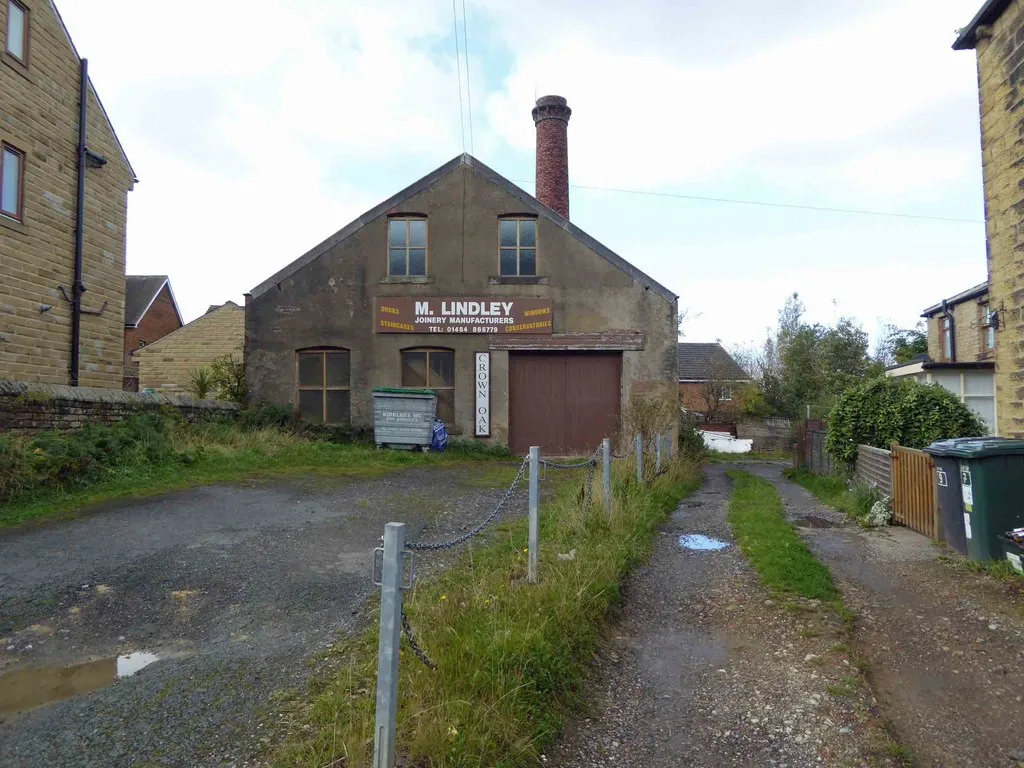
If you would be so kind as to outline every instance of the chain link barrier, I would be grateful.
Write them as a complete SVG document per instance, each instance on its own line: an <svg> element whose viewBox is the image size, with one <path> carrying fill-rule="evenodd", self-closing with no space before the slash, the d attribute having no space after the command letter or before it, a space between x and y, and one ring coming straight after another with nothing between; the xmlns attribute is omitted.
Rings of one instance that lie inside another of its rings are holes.
<svg viewBox="0 0 1024 768"><path fill-rule="evenodd" d="M567 464L565 463L559 463L544 459L541 459L539 463L545 468L560 470L571 470L580 469L594 465L597 461L593 456L581 462Z"/></svg>
<svg viewBox="0 0 1024 768"><path fill-rule="evenodd" d="M409 623L408 618L403 607L401 615L402 630L411 649L414 654L426 667L432 671L437 671L437 666L427 655L418 642Z"/></svg>

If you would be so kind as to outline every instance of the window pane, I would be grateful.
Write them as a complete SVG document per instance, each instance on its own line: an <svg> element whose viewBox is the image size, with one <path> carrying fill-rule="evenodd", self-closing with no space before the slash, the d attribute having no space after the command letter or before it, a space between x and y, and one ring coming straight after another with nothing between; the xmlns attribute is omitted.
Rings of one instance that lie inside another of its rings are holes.
<svg viewBox="0 0 1024 768"><path fill-rule="evenodd" d="M409 220L409 243L410 247L426 248L426 228L427 224L426 220Z"/></svg>
<svg viewBox="0 0 1024 768"><path fill-rule="evenodd" d="M454 386L454 352L448 351L434 351L429 354L430 368L428 386Z"/></svg>
<svg viewBox="0 0 1024 768"><path fill-rule="evenodd" d="M986 348L990 350L994 349L995 345L995 340L996 330L994 326L990 325L986 328Z"/></svg>
<svg viewBox="0 0 1024 768"><path fill-rule="evenodd" d="M316 424L323 423L323 390L299 390L299 406L300 418L304 421Z"/></svg>
<svg viewBox="0 0 1024 768"><path fill-rule="evenodd" d="M407 274L406 260L407 252L405 249L391 249L390 253L389 274L396 276L403 276Z"/></svg>
<svg viewBox="0 0 1024 768"><path fill-rule="evenodd" d="M519 253L519 274L526 276L536 276L536 249L521 249Z"/></svg>
<svg viewBox="0 0 1024 768"><path fill-rule="evenodd" d="M437 411L436 416L448 425L454 424L454 389L437 390L438 401L437 402Z"/></svg>
<svg viewBox="0 0 1024 768"><path fill-rule="evenodd" d="M426 352L420 351L407 351L402 353L402 362L401 385L407 387L425 387L427 382L426 375Z"/></svg>
<svg viewBox="0 0 1024 768"><path fill-rule="evenodd" d="M12 2L8 2L8 9L7 40L7 50L19 59L25 59L25 12L21 7Z"/></svg>
<svg viewBox="0 0 1024 768"><path fill-rule="evenodd" d="M19 198L20 191L19 187L21 162L21 156L4 148L2 157L3 175L0 184L0 210L16 217L20 212Z"/></svg>
<svg viewBox="0 0 1024 768"><path fill-rule="evenodd" d="M403 219L389 220L389 245L392 247L400 247L404 248L407 244L406 237L407 233L406 229L407 221Z"/></svg>
<svg viewBox="0 0 1024 768"><path fill-rule="evenodd" d="M299 381L300 387L312 386L313 387L322 387L323 383L322 366L322 353L306 353L299 356Z"/></svg>
<svg viewBox="0 0 1024 768"><path fill-rule="evenodd" d="M516 249L502 249L500 253L500 274L504 276L513 276L517 274Z"/></svg>
<svg viewBox="0 0 1024 768"><path fill-rule="evenodd" d="M533 220L523 220L519 222L519 243L520 247L528 247L532 248L536 246L536 222Z"/></svg>
<svg viewBox="0 0 1024 768"><path fill-rule="evenodd" d="M965 395L986 395L991 396L993 393L993 374L990 372L967 372L965 375Z"/></svg>
<svg viewBox="0 0 1024 768"><path fill-rule="evenodd" d="M409 249L409 263L408 274L418 276L426 275L426 251L422 249Z"/></svg>
<svg viewBox="0 0 1024 768"><path fill-rule="evenodd" d="M333 424L348 425L350 421L350 392L347 390L334 390L326 392L326 423Z"/></svg>
<svg viewBox="0 0 1024 768"><path fill-rule="evenodd" d="M516 220L501 220L499 223L499 243L501 247L514 247L517 245L516 236Z"/></svg>
<svg viewBox="0 0 1024 768"><path fill-rule="evenodd" d="M350 354L347 352L328 352L326 355L326 362L327 366L326 375L326 385L329 387L345 387L349 386L350 378Z"/></svg>

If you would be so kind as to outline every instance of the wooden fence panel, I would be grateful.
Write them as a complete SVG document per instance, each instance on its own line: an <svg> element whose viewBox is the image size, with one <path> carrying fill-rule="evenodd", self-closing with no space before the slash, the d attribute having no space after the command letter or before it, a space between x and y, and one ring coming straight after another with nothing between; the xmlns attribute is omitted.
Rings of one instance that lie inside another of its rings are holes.
<svg viewBox="0 0 1024 768"><path fill-rule="evenodd" d="M858 449L855 475L858 481L866 485L873 486L886 495L892 497L893 493L892 470L892 451L859 444Z"/></svg>
<svg viewBox="0 0 1024 768"><path fill-rule="evenodd" d="M939 538L939 530L936 500L934 463L931 457L922 451L903 447L894 444L892 451L893 521L932 538Z"/></svg>

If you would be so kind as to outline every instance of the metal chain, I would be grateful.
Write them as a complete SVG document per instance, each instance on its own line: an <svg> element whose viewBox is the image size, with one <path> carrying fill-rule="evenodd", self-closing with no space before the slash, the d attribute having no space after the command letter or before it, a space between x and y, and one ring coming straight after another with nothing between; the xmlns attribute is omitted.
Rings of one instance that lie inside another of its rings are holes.
<svg viewBox="0 0 1024 768"><path fill-rule="evenodd" d="M432 543L410 542L406 543L407 548L413 550L424 550L433 551L451 548L464 542L476 535L495 519L505 505L513 495L519 483L523 477L529 464L529 459L525 458L519 469L517 474L510 487L491 513L476 526L460 536L444 541Z"/></svg>
<svg viewBox="0 0 1024 768"><path fill-rule="evenodd" d="M557 463L549 460L541 459L540 464L546 468L561 470L574 470L596 465L596 459L592 457L581 462L569 464Z"/></svg>
<svg viewBox="0 0 1024 768"><path fill-rule="evenodd" d="M414 635L403 607L401 615L402 630L414 655L428 668L432 671L436 671L437 667L435 663L432 662L418 643Z"/></svg>

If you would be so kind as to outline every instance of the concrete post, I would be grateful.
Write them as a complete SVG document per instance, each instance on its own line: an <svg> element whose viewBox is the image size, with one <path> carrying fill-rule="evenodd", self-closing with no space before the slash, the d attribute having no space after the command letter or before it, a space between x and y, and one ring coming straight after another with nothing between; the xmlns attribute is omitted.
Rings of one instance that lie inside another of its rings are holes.
<svg viewBox="0 0 1024 768"><path fill-rule="evenodd" d="M642 434L638 433L635 437L636 473L637 483L642 485L643 481L643 441Z"/></svg>
<svg viewBox="0 0 1024 768"><path fill-rule="evenodd" d="M385 526L383 550L383 565L381 583L379 640L373 768L395 768L396 748L395 744L402 603L403 555L405 547L405 525L401 523L389 523Z"/></svg>
<svg viewBox="0 0 1024 768"><path fill-rule="evenodd" d="M611 475L611 438L603 438L602 443L603 477L603 482L605 505L606 512L610 515L612 510Z"/></svg>
<svg viewBox="0 0 1024 768"><path fill-rule="evenodd" d="M529 450L529 501L528 508L529 512L528 535L528 570L527 579L528 583L536 583L538 579L539 512L539 446L532 446Z"/></svg>
<svg viewBox="0 0 1024 768"><path fill-rule="evenodd" d="M656 457L655 469L656 475L659 475L661 471L662 459L662 435L658 434L655 441Z"/></svg>

